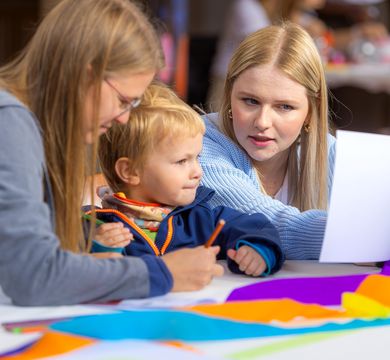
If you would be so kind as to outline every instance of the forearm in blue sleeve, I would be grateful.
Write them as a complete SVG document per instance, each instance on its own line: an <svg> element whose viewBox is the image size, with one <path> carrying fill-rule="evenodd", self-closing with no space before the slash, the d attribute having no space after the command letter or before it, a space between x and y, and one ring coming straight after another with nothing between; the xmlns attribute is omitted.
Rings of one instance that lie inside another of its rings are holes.
<svg viewBox="0 0 390 360"><path fill-rule="evenodd" d="M236 250L238 250L241 246L246 245L252 248L258 252L265 262L266 266L266 267L265 271L259 276L267 276L274 272L275 272L276 262L276 256L274 250L270 247L264 244L260 245L261 244L253 244L247 241L243 240L239 240L236 245Z"/></svg>
<svg viewBox="0 0 390 360"><path fill-rule="evenodd" d="M150 285L150 289L149 296L155 296L162 295L168 292L172 289L173 285L173 278L169 270L166 265L162 259L153 255L145 255L140 258L146 263L149 273Z"/></svg>
<svg viewBox="0 0 390 360"><path fill-rule="evenodd" d="M124 249L123 247L109 247L102 244L95 240L94 241L93 239L92 244L91 252L94 253L111 252L122 253Z"/></svg>

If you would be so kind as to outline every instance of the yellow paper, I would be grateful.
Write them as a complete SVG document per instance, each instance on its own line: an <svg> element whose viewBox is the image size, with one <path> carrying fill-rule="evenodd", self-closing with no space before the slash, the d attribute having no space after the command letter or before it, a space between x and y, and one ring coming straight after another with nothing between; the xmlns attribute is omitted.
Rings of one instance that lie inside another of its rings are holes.
<svg viewBox="0 0 390 360"><path fill-rule="evenodd" d="M390 309L379 302L366 296L362 295L358 293L353 293L345 292L342 296L342 305L346 311L347 315L354 317L365 317L382 318L386 318L390 316Z"/></svg>

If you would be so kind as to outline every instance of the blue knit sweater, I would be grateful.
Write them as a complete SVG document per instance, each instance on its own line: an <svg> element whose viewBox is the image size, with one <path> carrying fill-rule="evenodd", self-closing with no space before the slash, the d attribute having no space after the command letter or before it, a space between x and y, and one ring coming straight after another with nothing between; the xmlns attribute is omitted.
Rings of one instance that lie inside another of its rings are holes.
<svg viewBox="0 0 390 360"><path fill-rule="evenodd" d="M283 249L287 259L318 259L321 248L325 230L327 215L326 211L318 210L312 210L301 212L296 208L285 204L266 195L261 192L258 178L247 154L228 138L219 131L215 124L218 120L218 114L214 113L204 116L206 127L203 149L200 159L204 174L202 184L215 190L216 194L210 201L212 206L225 205L251 214L257 212L265 214L278 229ZM329 134L328 139L328 181L329 197L333 178L336 139Z"/></svg>

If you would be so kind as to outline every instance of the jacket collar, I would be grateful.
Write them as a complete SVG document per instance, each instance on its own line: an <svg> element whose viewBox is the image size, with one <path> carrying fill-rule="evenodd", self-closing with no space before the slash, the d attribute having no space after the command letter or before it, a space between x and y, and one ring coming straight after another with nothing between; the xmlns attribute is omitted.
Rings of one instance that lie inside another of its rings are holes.
<svg viewBox="0 0 390 360"><path fill-rule="evenodd" d="M197 190L196 196L194 200L191 204L179 207L178 207L172 212L174 213L184 211L188 209L190 209L200 204L208 202L213 196L215 192L215 191L209 188L203 186L199 186Z"/></svg>

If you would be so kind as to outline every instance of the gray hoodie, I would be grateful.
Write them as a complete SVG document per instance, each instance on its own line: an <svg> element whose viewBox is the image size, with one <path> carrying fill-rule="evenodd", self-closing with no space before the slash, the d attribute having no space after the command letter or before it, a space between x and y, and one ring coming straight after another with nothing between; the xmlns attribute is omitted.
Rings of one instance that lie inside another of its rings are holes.
<svg viewBox="0 0 390 360"><path fill-rule="evenodd" d="M128 298L138 298L165 294L172 288L172 276L163 261L159 258L149 255L140 258L126 257L119 259L96 259L90 256L80 255L61 250L54 228L54 208L46 168L42 137L38 123L32 113L14 97L5 91L0 91L0 285L6 295L10 297L13 303L19 305L57 305L107 301Z"/></svg>

